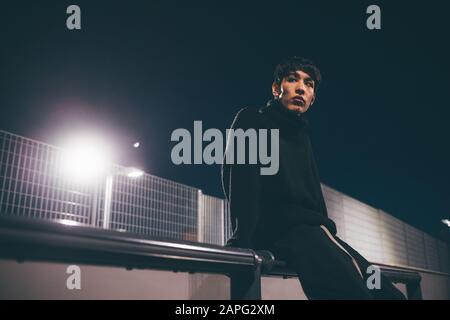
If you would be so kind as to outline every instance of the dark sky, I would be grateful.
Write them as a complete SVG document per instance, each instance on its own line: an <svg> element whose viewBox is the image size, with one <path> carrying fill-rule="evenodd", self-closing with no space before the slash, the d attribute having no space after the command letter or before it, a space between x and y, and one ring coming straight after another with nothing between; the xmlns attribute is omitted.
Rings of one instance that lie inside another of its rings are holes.
<svg viewBox="0 0 450 320"><path fill-rule="evenodd" d="M327 185L391 214L423 230L434 233L442 218L450 217L450 211L449 94L448 10L442 6L446 1L428 1L415 4L410 1L304 1L285 2L241 1L182 1L55 1L10 1L1 5L0 31L1 46L0 129L55 144L63 132L92 129L103 133L121 149L120 162L125 165L138 165L150 173L200 188L207 194L221 196L219 166L194 165L174 166L170 160L171 132L177 128L193 129L193 120L202 120L204 128L226 129L239 109L245 106L262 106L270 97L273 68L280 59L294 55L302 55L315 61L322 70L324 80L315 104L309 111L313 145L322 181ZM71 4L80 5L82 30L70 32L66 27L66 7ZM371 31L366 28L366 7L377 3L381 8L382 30ZM137 139L143 146L136 150L130 146Z"/></svg>

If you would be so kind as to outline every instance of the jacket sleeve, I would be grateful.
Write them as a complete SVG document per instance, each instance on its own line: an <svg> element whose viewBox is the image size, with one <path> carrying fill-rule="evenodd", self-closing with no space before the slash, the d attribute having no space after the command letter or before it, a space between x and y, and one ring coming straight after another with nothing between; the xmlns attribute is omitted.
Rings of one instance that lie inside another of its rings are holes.
<svg viewBox="0 0 450 320"><path fill-rule="evenodd" d="M317 182L316 186L316 193L318 198L320 210L320 214L321 214L326 217L329 218L329 216L324 197L322 189L318 170L317 166L312 147L311 141L308 138L309 147L311 151L310 152L310 156L312 167L313 173ZM329 219L328 223L326 226L330 232L334 235L338 234L337 233L337 228L335 222L330 219Z"/></svg>
<svg viewBox="0 0 450 320"><path fill-rule="evenodd" d="M234 164L229 163L231 158L227 158L229 149L225 153L224 162L222 169L222 184L226 198L227 198L230 212L233 234L227 245L242 247L252 247L254 236L261 212L261 187L260 166L257 164L236 164L236 153L234 153ZM257 111L252 112L252 110L245 108L238 112L230 129L243 129L244 131L251 128L258 129L257 124ZM248 147L245 148L246 158L248 161ZM231 138L229 134L227 141ZM230 146L227 142L227 148Z"/></svg>

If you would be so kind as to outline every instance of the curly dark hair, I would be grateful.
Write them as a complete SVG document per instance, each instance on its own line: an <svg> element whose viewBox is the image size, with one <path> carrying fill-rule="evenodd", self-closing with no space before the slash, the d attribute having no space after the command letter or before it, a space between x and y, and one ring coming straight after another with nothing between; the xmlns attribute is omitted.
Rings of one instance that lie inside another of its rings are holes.
<svg viewBox="0 0 450 320"><path fill-rule="evenodd" d="M319 69L312 61L299 56L295 56L282 61L276 67L274 73L274 83L280 85L282 81L289 73L294 72L300 70L306 73L311 76L314 81L314 93L317 94L318 88L322 79L321 73Z"/></svg>

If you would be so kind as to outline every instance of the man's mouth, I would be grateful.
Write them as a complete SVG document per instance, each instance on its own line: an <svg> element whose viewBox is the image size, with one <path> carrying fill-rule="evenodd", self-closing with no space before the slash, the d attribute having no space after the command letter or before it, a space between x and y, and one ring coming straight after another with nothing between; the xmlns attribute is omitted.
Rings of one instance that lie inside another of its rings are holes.
<svg viewBox="0 0 450 320"><path fill-rule="evenodd" d="M294 97L292 100L294 104L300 106L304 106L305 104L305 100L301 97Z"/></svg>

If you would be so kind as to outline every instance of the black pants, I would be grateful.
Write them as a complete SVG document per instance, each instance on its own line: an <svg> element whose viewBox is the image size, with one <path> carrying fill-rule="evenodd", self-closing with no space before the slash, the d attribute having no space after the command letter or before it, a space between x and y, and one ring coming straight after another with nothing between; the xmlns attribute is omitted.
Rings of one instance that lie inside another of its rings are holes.
<svg viewBox="0 0 450 320"><path fill-rule="evenodd" d="M363 276L359 273L351 257L329 238L321 227L302 225L293 228L273 244L270 249L277 258L282 259L298 273L299 280L306 295L309 299L380 299L405 299L404 295L385 277L381 274L381 284L380 289L373 289L369 290L366 284L367 278L373 273L366 273L370 263L355 250L336 236L334 238L354 259L358 265Z"/></svg>

